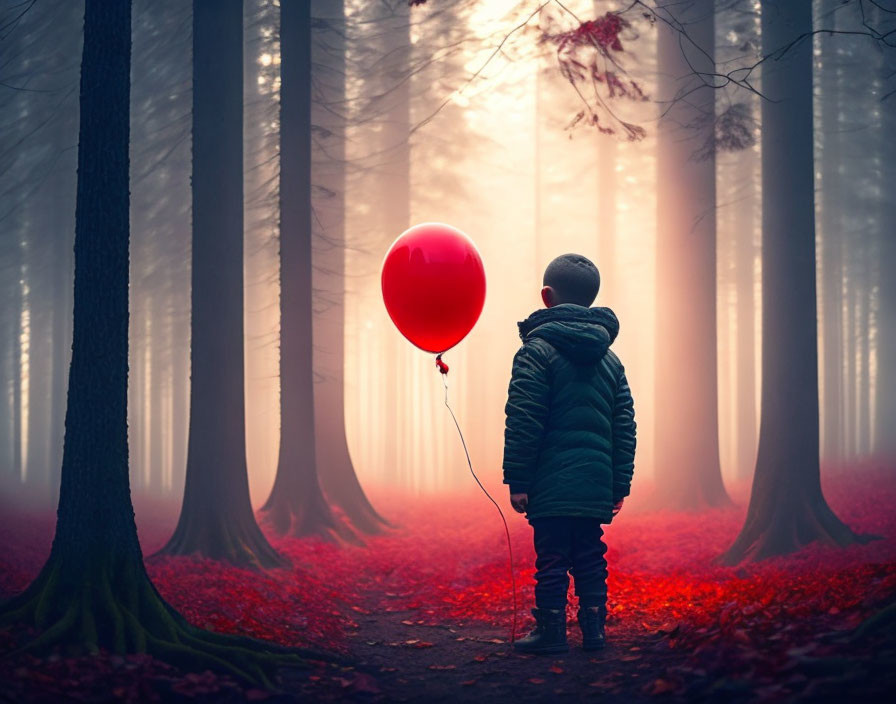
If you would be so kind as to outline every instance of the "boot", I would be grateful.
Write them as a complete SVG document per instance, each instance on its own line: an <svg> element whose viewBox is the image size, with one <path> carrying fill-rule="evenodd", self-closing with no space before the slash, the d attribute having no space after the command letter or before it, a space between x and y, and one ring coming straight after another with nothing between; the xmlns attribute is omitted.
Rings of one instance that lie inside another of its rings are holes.
<svg viewBox="0 0 896 704"><path fill-rule="evenodd" d="M566 633L566 617L565 610L540 609L535 608L531 611L536 621L536 625L529 635L515 642L514 649L520 652L538 654L556 654L569 652Z"/></svg>
<svg viewBox="0 0 896 704"><path fill-rule="evenodd" d="M605 645L605 633L604 629L606 616L606 606L598 606L596 607L580 607L578 613L578 620L582 632L583 642L583 649L586 651L591 651L603 649Z"/></svg>

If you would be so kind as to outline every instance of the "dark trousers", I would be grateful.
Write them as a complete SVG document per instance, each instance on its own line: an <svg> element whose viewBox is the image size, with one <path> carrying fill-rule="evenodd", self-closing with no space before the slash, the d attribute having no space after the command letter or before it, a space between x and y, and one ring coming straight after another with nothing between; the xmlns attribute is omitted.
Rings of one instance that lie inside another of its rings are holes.
<svg viewBox="0 0 896 704"><path fill-rule="evenodd" d="M604 606L606 602L607 563L604 556L607 548L602 540L603 530L597 518L571 516L533 518L531 522L534 530L534 541L536 554L535 591L536 606L541 609L566 609L570 573L574 579L575 593L582 607Z"/></svg>

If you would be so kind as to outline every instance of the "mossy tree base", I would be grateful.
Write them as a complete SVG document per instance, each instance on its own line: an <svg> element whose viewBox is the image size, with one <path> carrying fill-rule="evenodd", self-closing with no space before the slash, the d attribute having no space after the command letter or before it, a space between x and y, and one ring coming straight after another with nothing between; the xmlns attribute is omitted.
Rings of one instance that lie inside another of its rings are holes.
<svg viewBox="0 0 896 704"><path fill-rule="evenodd" d="M262 522L267 524L279 535L289 535L295 537L317 536L328 541L342 540L351 543L360 545L364 542L333 513L322 494L316 479L311 472L300 472L293 468L283 468L282 463L290 461L281 457L281 463L274 486L268 499L261 509L260 518ZM308 466L313 470L313 463Z"/></svg>
<svg viewBox="0 0 896 704"><path fill-rule="evenodd" d="M812 500L805 498L798 501L770 502L757 511L752 506L742 531L732 545L718 560L722 565L733 565L745 560L756 561L793 553L815 541L839 547L870 542L877 536L856 534L835 515L819 492L819 496Z"/></svg>
<svg viewBox="0 0 896 704"><path fill-rule="evenodd" d="M193 626L165 602L152 584L141 565L124 565L106 561L66 570L61 561L51 557L38 577L25 591L0 607L0 626L25 625L39 630L40 634L7 656L11 657L26 653L41 657L57 647L70 654L99 652L101 648L117 654L145 653L187 671L211 670L231 675L245 683L272 689L277 669L284 666L304 667L310 660L333 661L336 657L304 649L292 648L244 637L211 632Z"/></svg>
<svg viewBox="0 0 896 704"><path fill-rule="evenodd" d="M320 479L323 490L328 499L342 510L354 528L367 535L376 535L394 526L377 512L366 495L358 480L356 472L346 449L344 453L340 452L334 453L337 457L320 472Z"/></svg>
<svg viewBox="0 0 896 704"><path fill-rule="evenodd" d="M168 542L157 554L173 556L199 556L225 562L240 568L261 569L289 566L289 561L275 550L264 536L251 513L243 520L227 517L225 513L212 507L205 509L199 506L193 506L188 510L185 506L176 530Z"/></svg>

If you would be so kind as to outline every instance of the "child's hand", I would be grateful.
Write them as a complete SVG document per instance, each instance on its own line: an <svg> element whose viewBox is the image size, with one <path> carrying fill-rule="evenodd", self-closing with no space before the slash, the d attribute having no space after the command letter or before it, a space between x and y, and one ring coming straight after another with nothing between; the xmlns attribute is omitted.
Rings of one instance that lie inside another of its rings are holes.
<svg viewBox="0 0 896 704"><path fill-rule="evenodd" d="M510 494L511 504L514 510L519 513L525 513L528 501L528 494L523 493Z"/></svg>
<svg viewBox="0 0 896 704"><path fill-rule="evenodd" d="M620 511L623 505L624 499L620 499L617 503L614 504L612 514L613 516L617 515Z"/></svg>

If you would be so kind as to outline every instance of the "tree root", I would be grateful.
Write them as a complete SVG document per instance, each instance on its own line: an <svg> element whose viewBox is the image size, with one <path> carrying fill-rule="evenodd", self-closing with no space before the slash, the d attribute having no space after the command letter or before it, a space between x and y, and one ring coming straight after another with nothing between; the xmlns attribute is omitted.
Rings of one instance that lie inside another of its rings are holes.
<svg viewBox="0 0 896 704"><path fill-rule="evenodd" d="M771 557L790 554L815 541L843 547L853 544L863 544L880 537L855 533L834 514L823 498L812 500L808 498L764 511L749 512L742 530L730 548L717 559L718 564L733 565L745 560L758 561Z"/></svg>
<svg viewBox="0 0 896 704"><path fill-rule="evenodd" d="M331 504L338 507L355 530L368 535L375 535L396 527L375 509L361 486L343 437L341 444L325 450L318 467L318 475L323 493Z"/></svg>
<svg viewBox="0 0 896 704"><path fill-rule="evenodd" d="M209 517L182 515L174 533L165 546L151 557L160 555L183 556L198 555L230 564L239 567L258 570L288 566L290 561L277 552L268 542L250 513L245 521L221 518L212 520L212 527L208 527Z"/></svg>
<svg viewBox="0 0 896 704"><path fill-rule="evenodd" d="M285 646L241 636L221 634L203 630L192 625L162 599L140 565L123 573L104 568L98 575L87 570L73 579L64 579L62 567L51 558L38 578L22 593L0 607L0 626L21 624L34 627L41 631L37 636L6 655L11 658L24 654L45 655L57 647L70 654L83 652L96 653L102 648L117 654L145 653L188 671L210 670L230 675L247 684L276 690L274 680L279 667L307 667L311 661L345 664L346 660L333 654Z"/></svg>
<svg viewBox="0 0 896 704"><path fill-rule="evenodd" d="M361 546L365 543L340 517L335 514L319 490L301 491L290 482L286 481L279 485L275 484L270 496L259 512L261 521L271 527L276 534L297 537L317 536L332 542L345 542Z"/></svg>

